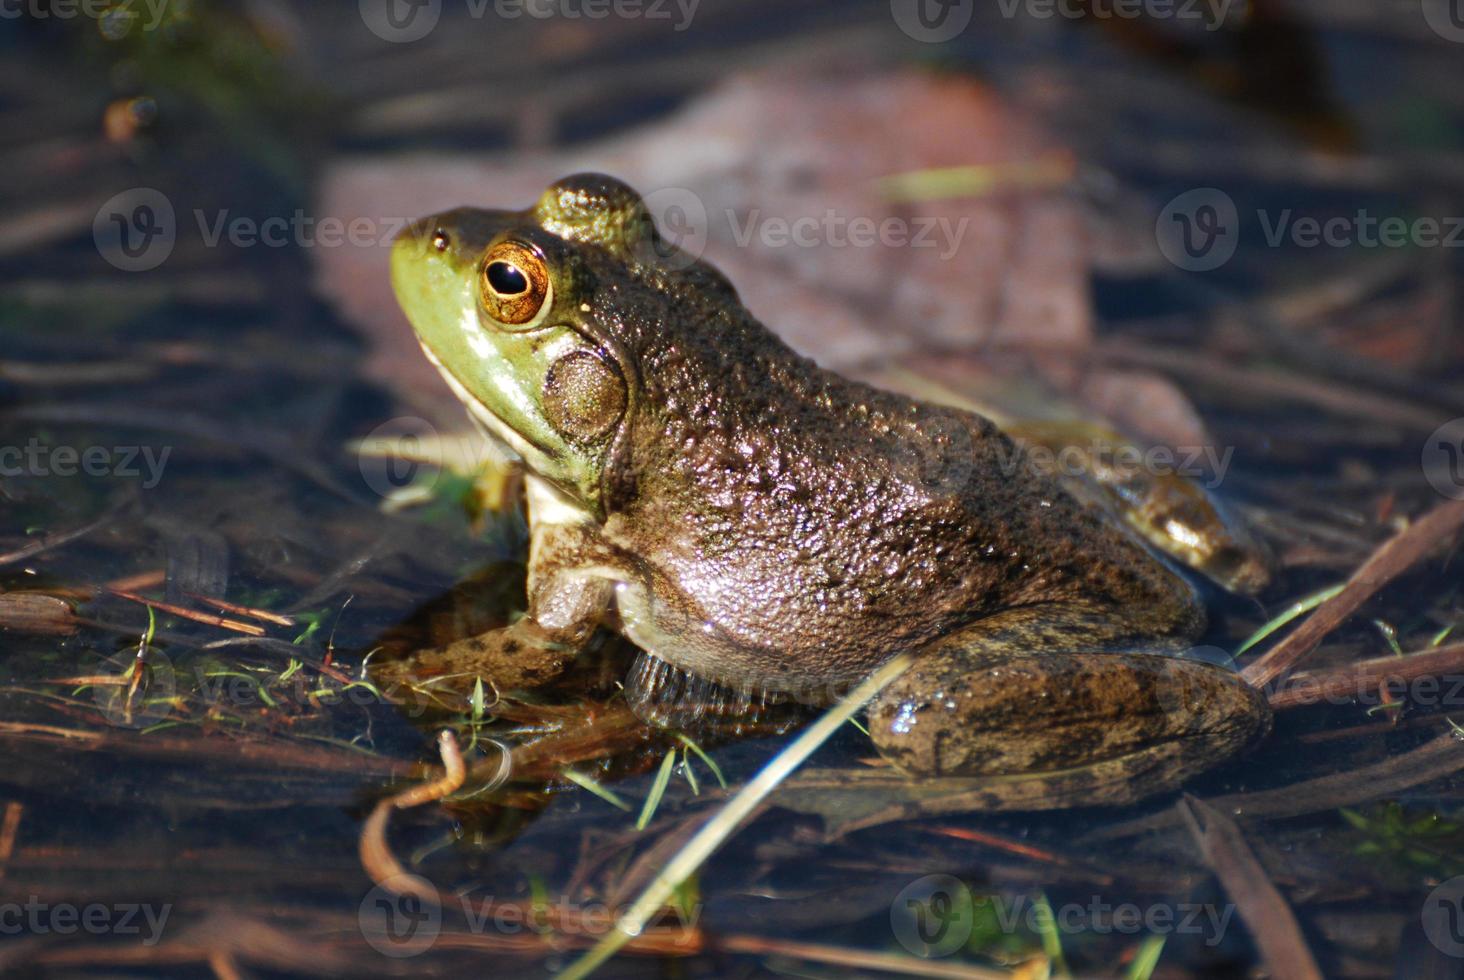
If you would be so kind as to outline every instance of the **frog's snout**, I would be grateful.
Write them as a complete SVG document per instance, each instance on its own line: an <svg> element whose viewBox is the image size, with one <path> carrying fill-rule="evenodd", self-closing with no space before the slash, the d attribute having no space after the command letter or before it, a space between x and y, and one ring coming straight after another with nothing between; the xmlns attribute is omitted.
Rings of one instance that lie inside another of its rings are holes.
<svg viewBox="0 0 1464 980"><path fill-rule="evenodd" d="M436 231L435 224L435 216L424 217L406 224L393 238L393 251L408 249L419 249L427 244Z"/></svg>

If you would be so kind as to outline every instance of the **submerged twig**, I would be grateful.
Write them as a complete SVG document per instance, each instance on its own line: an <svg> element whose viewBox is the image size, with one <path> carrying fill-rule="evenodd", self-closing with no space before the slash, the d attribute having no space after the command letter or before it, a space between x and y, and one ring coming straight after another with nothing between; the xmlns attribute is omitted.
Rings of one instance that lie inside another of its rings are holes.
<svg viewBox="0 0 1464 980"><path fill-rule="evenodd" d="M228 602L224 600L191 592L186 592L189 597L218 609L222 611L259 620L286 627L295 625L295 620L269 611Z"/></svg>
<svg viewBox="0 0 1464 980"><path fill-rule="evenodd" d="M1194 797L1187 796L1178 804L1179 812L1200 850L1205 863L1216 875L1236 904L1238 912L1249 928L1273 976L1297 980L1321 980L1322 974L1301 933L1299 925L1290 907L1271 881L1238 827L1226 814Z"/></svg>
<svg viewBox="0 0 1464 980"><path fill-rule="evenodd" d="M24 808L20 802L12 801L6 805L3 820L0 820L0 879L4 878L9 861L13 853Z"/></svg>
<svg viewBox="0 0 1464 980"><path fill-rule="evenodd" d="M1437 678L1464 670L1464 644L1454 644L1425 652L1369 659L1332 670L1295 673L1285 680L1282 687L1270 693L1268 699L1273 710L1282 710L1345 697L1357 697L1368 691L1390 683L1405 683L1428 677Z"/></svg>
<svg viewBox="0 0 1464 980"><path fill-rule="evenodd" d="M142 604L152 609L193 621L253 636L263 636L266 630L258 625L198 611L166 602L146 598L138 594L117 589L108 589L109 594Z"/></svg>
<svg viewBox="0 0 1464 980"><path fill-rule="evenodd" d="M102 517L75 529L48 535L17 550L0 555L0 566L21 561L78 539L106 525L115 516L115 512L110 512Z"/></svg>
<svg viewBox="0 0 1464 980"><path fill-rule="evenodd" d="M1440 546L1452 540L1464 523L1464 501L1451 501L1439 505L1382 545L1349 579L1344 588L1329 600L1323 603L1299 627L1264 655L1243 670L1241 675L1252 685L1260 687L1286 674L1330 633L1375 593Z"/></svg>
<svg viewBox="0 0 1464 980"><path fill-rule="evenodd" d="M713 947L721 951L764 956L774 955L857 970L871 970L901 975L948 980L1031 980L1044 976L1048 965L1045 960L1010 971L957 962L943 962L903 955L750 935L727 935L716 939Z"/></svg>
<svg viewBox="0 0 1464 980"><path fill-rule="evenodd" d="M1277 819L1357 805L1392 795L1464 769L1464 741L1451 729L1407 752L1385 758L1379 762L1258 792L1232 794L1209 798L1208 805L1225 812L1244 812L1248 817ZM1108 841L1176 826L1181 821L1173 810L1105 827L1085 836L1084 842Z"/></svg>

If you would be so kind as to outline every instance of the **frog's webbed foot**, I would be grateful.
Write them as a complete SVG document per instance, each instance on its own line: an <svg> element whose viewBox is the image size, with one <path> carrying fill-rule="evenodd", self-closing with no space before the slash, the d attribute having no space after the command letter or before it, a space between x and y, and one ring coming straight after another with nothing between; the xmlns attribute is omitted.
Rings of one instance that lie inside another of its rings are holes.
<svg viewBox="0 0 1464 980"><path fill-rule="evenodd" d="M589 644L611 606L614 589L614 574L605 566L610 557L592 529L565 525L538 525L533 530L529 570L527 615L510 625L456 640L445 645L416 651L404 659L374 665L371 672L377 681L410 689L440 687L459 692L471 691L479 679L497 691L532 688L544 685L559 676Z"/></svg>
<svg viewBox="0 0 1464 980"><path fill-rule="evenodd" d="M556 678L574 660L587 637L553 631L526 617L511 625L457 640L443 646L415 651L406 659L381 664L375 671L377 682L413 686L445 685L452 690L471 690L479 679L498 691L538 687Z"/></svg>
<svg viewBox="0 0 1464 980"><path fill-rule="evenodd" d="M1270 713L1263 696L1231 671L1216 665L1159 654L1079 652L1089 624L1068 625L1066 610L1033 608L1000 615L938 642L876 699L869 712L871 734L882 755L903 770L931 775L980 777L985 808L1047 808L1128 803L1169 789L1248 746L1269 727Z"/></svg>

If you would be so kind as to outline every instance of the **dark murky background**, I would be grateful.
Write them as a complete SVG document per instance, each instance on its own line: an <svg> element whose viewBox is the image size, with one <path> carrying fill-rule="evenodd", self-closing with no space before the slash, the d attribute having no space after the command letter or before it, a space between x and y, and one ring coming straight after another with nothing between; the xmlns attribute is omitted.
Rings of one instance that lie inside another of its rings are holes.
<svg viewBox="0 0 1464 980"><path fill-rule="evenodd" d="M756 270L730 270L752 306L816 357L868 376L935 377L943 388L993 398L991 375L1032 376L1150 445L1195 432L1231 455L1216 494L1253 525L1278 557L1279 576L1256 600L1212 591L1210 647L1228 653L1294 601L1345 582L1371 555L1390 582L1323 636L1303 671L1421 652L1435 658L1408 684L1378 685L1375 670L1327 705L1279 704L1276 731L1259 750L1189 784L1190 810L1171 796L1118 811L907 816L857 826L812 790L777 800L705 865L668 913L602 974L687 976L836 975L1213 977L1277 975L1444 977L1464 972L1464 840L1454 716L1464 715L1456 499L1464 495L1459 245L1464 245L1464 21L1458 2L1267 1L1152 5L997 3L559 3L547 18L512 4L62 3L0 2L0 278L0 973L19 976L498 976L560 969L607 931L606 907L622 907L724 794L710 763L679 739L628 723L615 686L631 653L613 641L545 695L391 705L362 670L363 660L509 615L521 600L525 530L493 474L379 457L362 438L451 436L460 423L424 377L379 276L384 248L332 246L318 221L366 219L362 237L379 242L446 160L485 160L503 180L459 176L481 206L526 204L522 186L578 155L635 157L638 125L665 126L641 167L694 175L696 153L728 153L748 187L787 186L817 202L848 187L784 159L805 134L743 124L730 148L675 134L708 91L768 71L873 81L849 102L780 81L768 90L806 98L831 156L863 160L911 107L878 99L901 76L975 82L1004 117L1043 134L1027 161L972 195L1002 201L985 250L1028 255L1026 294L1078 292L1063 335L930 333L928 316L826 325L797 305L833 309L847 299L816 272L787 293L757 300ZM380 798L439 773L435 735L449 726L467 751L471 782L452 800L395 813L388 837L398 860L454 897L439 913L374 890L357 854L363 819ZM734 789L790 738L772 718L740 741L692 733ZM818 767L861 767L871 747L849 727L815 757ZM1441 529L1434 550L1379 549L1428 513ZM1064 208L1056 233L1027 222L1028 192ZM669 753L674 771L644 829L634 826ZM1061 178L1023 189L1024 167L1055 158ZM914 147L904 169L951 166L938 147ZM502 745L514 747L514 781L488 789ZM248 229L274 217L277 241L251 241ZM1288 624L1244 655L1244 665L1297 627Z"/></svg>

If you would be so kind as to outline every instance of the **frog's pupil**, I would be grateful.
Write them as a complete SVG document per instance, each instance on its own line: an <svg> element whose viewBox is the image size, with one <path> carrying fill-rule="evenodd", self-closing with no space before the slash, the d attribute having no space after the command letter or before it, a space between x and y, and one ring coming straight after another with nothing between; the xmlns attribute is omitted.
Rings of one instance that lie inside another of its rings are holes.
<svg viewBox="0 0 1464 980"><path fill-rule="evenodd" d="M515 266L507 262L501 261L496 261L489 264L487 271L487 278L490 285L500 295L512 296L525 292L528 288L527 278L523 272Z"/></svg>

